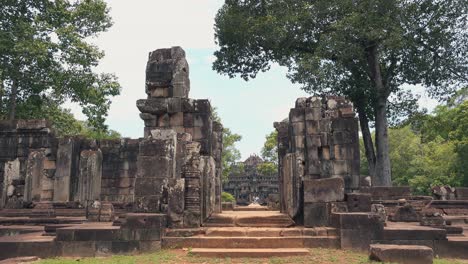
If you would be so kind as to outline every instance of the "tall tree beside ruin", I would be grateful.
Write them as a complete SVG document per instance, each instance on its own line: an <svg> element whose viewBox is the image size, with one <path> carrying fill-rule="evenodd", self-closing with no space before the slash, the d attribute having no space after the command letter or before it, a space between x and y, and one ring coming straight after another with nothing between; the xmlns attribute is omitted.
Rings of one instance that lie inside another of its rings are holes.
<svg viewBox="0 0 468 264"><path fill-rule="evenodd" d="M403 83L425 85L432 96L440 98L457 89L461 83L466 83L468 79L468 37L467 26L468 2L464 0L362 0L358 1L350 0L227 0L217 14L215 28L215 37L220 49L214 53L217 59L212 68L231 77L238 74L245 79L254 78L258 72L268 70L272 62L288 67L289 71L288 75L293 81L305 84L306 88L315 93L332 91L356 98L364 98L364 108L370 108L375 120L375 174L373 185L387 186L391 185L391 175L388 139L388 101L400 88Z"/></svg>
<svg viewBox="0 0 468 264"><path fill-rule="evenodd" d="M120 86L112 74L98 74L92 71L105 54L88 41L110 27L112 23L106 3L102 0L80 0L76 1L62 0L53 1L47 0L4 0L1 5L0 14L0 80L2 89L0 93L1 109L7 119L13 119L26 116L22 113L26 113L32 109L42 109L50 105L59 106L68 100L79 104L88 118L88 124L98 131L104 131L108 128L103 124L110 105L110 97L120 94ZM18 115L18 110L23 111Z"/></svg>

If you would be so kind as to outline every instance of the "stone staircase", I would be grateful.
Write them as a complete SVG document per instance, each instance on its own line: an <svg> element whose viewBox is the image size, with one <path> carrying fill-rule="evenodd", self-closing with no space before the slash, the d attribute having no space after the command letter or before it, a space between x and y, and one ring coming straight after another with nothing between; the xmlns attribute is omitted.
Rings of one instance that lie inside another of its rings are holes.
<svg viewBox="0 0 468 264"><path fill-rule="evenodd" d="M215 215L204 224L204 227L192 229L167 229L162 239L162 248L185 248L192 254L207 257L278 257L306 255L309 254L308 248L314 248L318 247L327 248L340 248L340 240L336 229L327 227L313 228L294 227L294 223L290 218L283 214L276 212L250 212L248 213L224 213Z"/></svg>

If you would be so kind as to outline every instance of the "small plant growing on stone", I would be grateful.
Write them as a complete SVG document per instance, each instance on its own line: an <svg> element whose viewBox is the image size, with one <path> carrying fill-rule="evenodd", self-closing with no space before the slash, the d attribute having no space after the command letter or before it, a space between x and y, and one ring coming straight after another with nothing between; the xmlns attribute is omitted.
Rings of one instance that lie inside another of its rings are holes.
<svg viewBox="0 0 468 264"><path fill-rule="evenodd" d="M234 202L235 200L234 196L231 194L227 192L222 192L221 196L222 202Z"/></svg>

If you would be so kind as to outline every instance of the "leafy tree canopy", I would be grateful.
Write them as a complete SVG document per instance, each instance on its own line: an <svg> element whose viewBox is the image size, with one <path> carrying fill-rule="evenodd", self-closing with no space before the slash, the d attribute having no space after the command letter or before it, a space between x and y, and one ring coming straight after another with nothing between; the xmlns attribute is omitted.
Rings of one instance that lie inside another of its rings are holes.
<svg viewBox="0 0 468 264"><path fill-rule="evenodd" d="M223 141L222 164L223 167L222 180L226 181L231 173L238 173L238 174L242 173L244 169L243 164L238 163L241 157L241 153L237 148L235 144L240 141L241 141L242 137L241 135L234 133L228 128L223 128ZM213 110L213 120L217 122L222 123L221 119L218 114L216 107Z"/></svg>
<svg viewBox="0 0 468 264"><path fill-rule="evenodd" d="M266 135L264 144L261 151L261 156L264 161L276 164L278 163L278 159L277 140L277 131L275 130L270 133L270 134Z"/></svg>
<svg viewBox="0 0 468 264"><path fill-rule="evenodd" d="M392 171L394 183L398 185L407 185L412 186L417 193L424 194L430 194L430 187L438 185L463 186L468 186L468 101L465 101L454 107L450 106L438 106L431 115L422 115L413 117L407 120L403 126L394 127L389 130L390 152L390 157L392 161ZM367 174L366 166L362 166L362 174ZM361 162L365 163L367 161L361 157ZM362 141L361 143L361 154L363 150Z"/></svg>
<svg viewBox="0 0 468 264"><path fill-rule="evenodd" d="M215 36L220 49L214 53L217 58L213 65L214 69L231 77L238 75L247 80L256 76L260 71L268 71L272 62L288 67L290 80L303 84L307 91L320 94L328 93L344 95L351 99L360 113L366 115L361 123L375 118L376 143L375 180L376 185L391 185L387 116L390 109L388 102L396 98L397 102L410 94L401 94L401 84L420 84L427 87L432 96L443 99L468 81L468 2L463 0L388 0L384 1L368 0L320 0L316 1L302 0L227 0L216 16Z"/></svg>
<svg viewBox="0 0 468 264"><path fill-rule="evenodd" d="M240 151L236 148L235 144L241 140L242 136L238 134L234 133L233 134L229 128L224 128L223 133L223 151L222 155L223 171L223 180L227 180L228 176L235 171L239 172L243 171L243 166L240 166L237 164L241 157Z"/></svg>
<svg viewBox="0 0 468 264"><path fill-rule="evenodd" d="M277 131L275 130L265 136L265 141L261 151L261 156L264 162L257 166L257 170L260 174L267 175L272 175L277 174L278 170L278 161L277 138Z"/></svg>
<svg viewBox="0 0 468 264"><path fill-rule="evenodd" d="M68 100L79 104L88 118L87 123L91 129L104 132L107 128L104 123L110 104L110 97L120 94L120 87L114 75L104 73L98 74L93 71L104 54L99 48L88 41L110 27L112 23L106 3L102 0L80 0L76 1L62 0L51 1L47 0L3 0L0 14L0 117L13 119L18 117L29 118L35 109L44 108L51 104L55 109Z"/></svg>

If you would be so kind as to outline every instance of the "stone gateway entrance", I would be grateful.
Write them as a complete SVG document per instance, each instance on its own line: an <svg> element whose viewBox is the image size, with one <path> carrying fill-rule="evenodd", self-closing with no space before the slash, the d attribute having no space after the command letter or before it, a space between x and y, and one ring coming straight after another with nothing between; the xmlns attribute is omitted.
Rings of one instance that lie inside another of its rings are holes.
<svg viewBox="0 0 468 264"><path fill-rule="evenodd" d="M382 258L404 252L409 258L424 255L425 260L432 259L433 255L468 258L468 238L466 234L468 218L468 188L456 188L453 196L440 200L425 196L414 196L408 187L375 187L360 174L360 161L358 123L352 106L345 98L334 96L299 98L290 112L288 120L273 124L278 132L279 211L266 211L262 208L233 208L221 210L223 125L213 120L210 101L190 98L189 66L181 47L151 51L147 64L145 89L147 97L136 102L145 127L140 139L94 140L77 137L58 138L47 120L28 120L0 121L0 259L35 255L39 257L70 256L84 257L154 251L164 248L192 248L192 253L205 256L240 257L287 256L309 254L308 248L315 247L349 249L367 251L371 248L373 258ZM412 247L394 245L417 245Z"/></svg>

